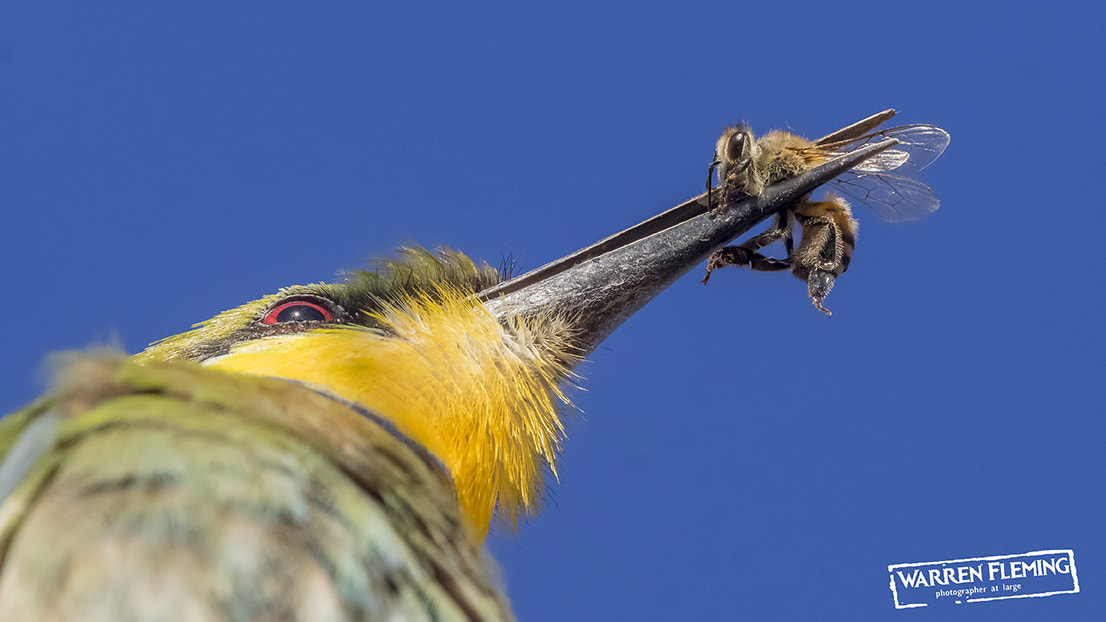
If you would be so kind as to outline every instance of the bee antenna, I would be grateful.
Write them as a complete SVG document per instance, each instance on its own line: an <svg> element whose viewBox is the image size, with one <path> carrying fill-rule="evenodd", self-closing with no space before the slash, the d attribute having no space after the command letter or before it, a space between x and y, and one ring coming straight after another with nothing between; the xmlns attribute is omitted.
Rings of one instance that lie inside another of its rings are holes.
<svg viewBox="0 0 1106 622"><path fill-rule="evenodd" d="M710 164L708 170L708 177L706 183L706 191L708 198L708 209L712 209L713 205L712 194L712 177L717 167L722 162L716 157Z"/></svg>

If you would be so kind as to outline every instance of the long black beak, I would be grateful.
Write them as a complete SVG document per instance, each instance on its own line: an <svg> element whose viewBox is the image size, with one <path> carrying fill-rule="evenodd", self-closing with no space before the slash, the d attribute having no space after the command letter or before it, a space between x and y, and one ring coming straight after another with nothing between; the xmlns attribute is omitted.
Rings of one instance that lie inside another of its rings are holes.
<svg viewBox="0 0 1106 622"><path fill-rule="evenodd" d="M768 188L759 197L748 196L726 206L717 217L710 212L707 192L623 231L539 268L482 291L479 295L493 314L502 319L512 316L534 316L557 313L578 321L578 345L585 354L592 351L623 322L675 281L703 261L714 251L746 232L758 223L801 200L816 188L899 141L890 139L856 150Z"/></svg>

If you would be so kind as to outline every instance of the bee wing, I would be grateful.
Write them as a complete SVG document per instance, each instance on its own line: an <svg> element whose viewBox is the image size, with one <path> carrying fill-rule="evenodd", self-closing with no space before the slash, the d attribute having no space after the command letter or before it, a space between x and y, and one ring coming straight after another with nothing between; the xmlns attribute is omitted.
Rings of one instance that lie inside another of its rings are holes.
<svg viewBox="0 0 1106 622"><path fill-rule="evenodd" d="M913 179L885 173L854 173L854 169L836 178L832 183L838 191L866 205L882 219L889 222L899 222L920 219L936 211L940 205L939 199L927 185Z"/></svg>
<svg viewBox="0 0 1106 622"><path fill-rule="evenodd" d="M910 155L907 151L891 148L881 152L862 162L852 170L862 173L877 173L890 171L899 168L909 161Z"/></svg>
<svg viewBox="0 0 1106 622"><path fill-rule="evenodd" d="M822 145L838 152L849 152L871 143L891 138L899 139L899 144L876 155L854 169L859 173L880 173L894 170L896 175L902 176L924 169L941 155L950 142L950 135L944 130L935 126L924 124L911 124L876 132L857 139Z"/></svg>
<svg viewBox="0 0 1106 622"><path fill-rule="evenodd" d="M892 149L906 151L909 155L909 159L894 169L897 175L924 169L939 157L947 147L950 141L950 136L947 131L935 126L922 124L915 124L888 129L885 133L887 137L900 139L900 144Z"/></svg>

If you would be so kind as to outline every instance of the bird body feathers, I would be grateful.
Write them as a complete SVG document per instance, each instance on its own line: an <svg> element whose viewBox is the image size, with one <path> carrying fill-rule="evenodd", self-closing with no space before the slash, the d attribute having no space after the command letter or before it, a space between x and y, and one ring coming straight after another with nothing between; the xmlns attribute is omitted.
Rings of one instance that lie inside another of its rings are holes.
<svg viewBox="0 0 1106 622"><path fill-rule="evenodd" d="M62 368L55 395L5 419L0 426L0 449L6 451L40 417L57 417L55 442L29 463L20 483L0 508L0 619L163 620L209 620L510 619L509 608L480 550L471 540L448 479L435 462L418 453L373 420L298 383L209 369L183 362L136 361L103 354L79 358Z"/></svg>

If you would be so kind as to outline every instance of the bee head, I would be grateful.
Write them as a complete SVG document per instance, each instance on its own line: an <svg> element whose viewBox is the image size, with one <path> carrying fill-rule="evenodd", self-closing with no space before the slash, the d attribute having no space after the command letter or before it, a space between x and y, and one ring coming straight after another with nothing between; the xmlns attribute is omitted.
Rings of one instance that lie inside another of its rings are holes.
<svg viewBox="0 0 1106 622"><path fill-rule="evenodd" d="M753 148L755 141L751 130L746 125L736 125L726 129L716 145L716 157L719 163L719 176L724 181L728 175L744 172L752 163Z"/></svg>

